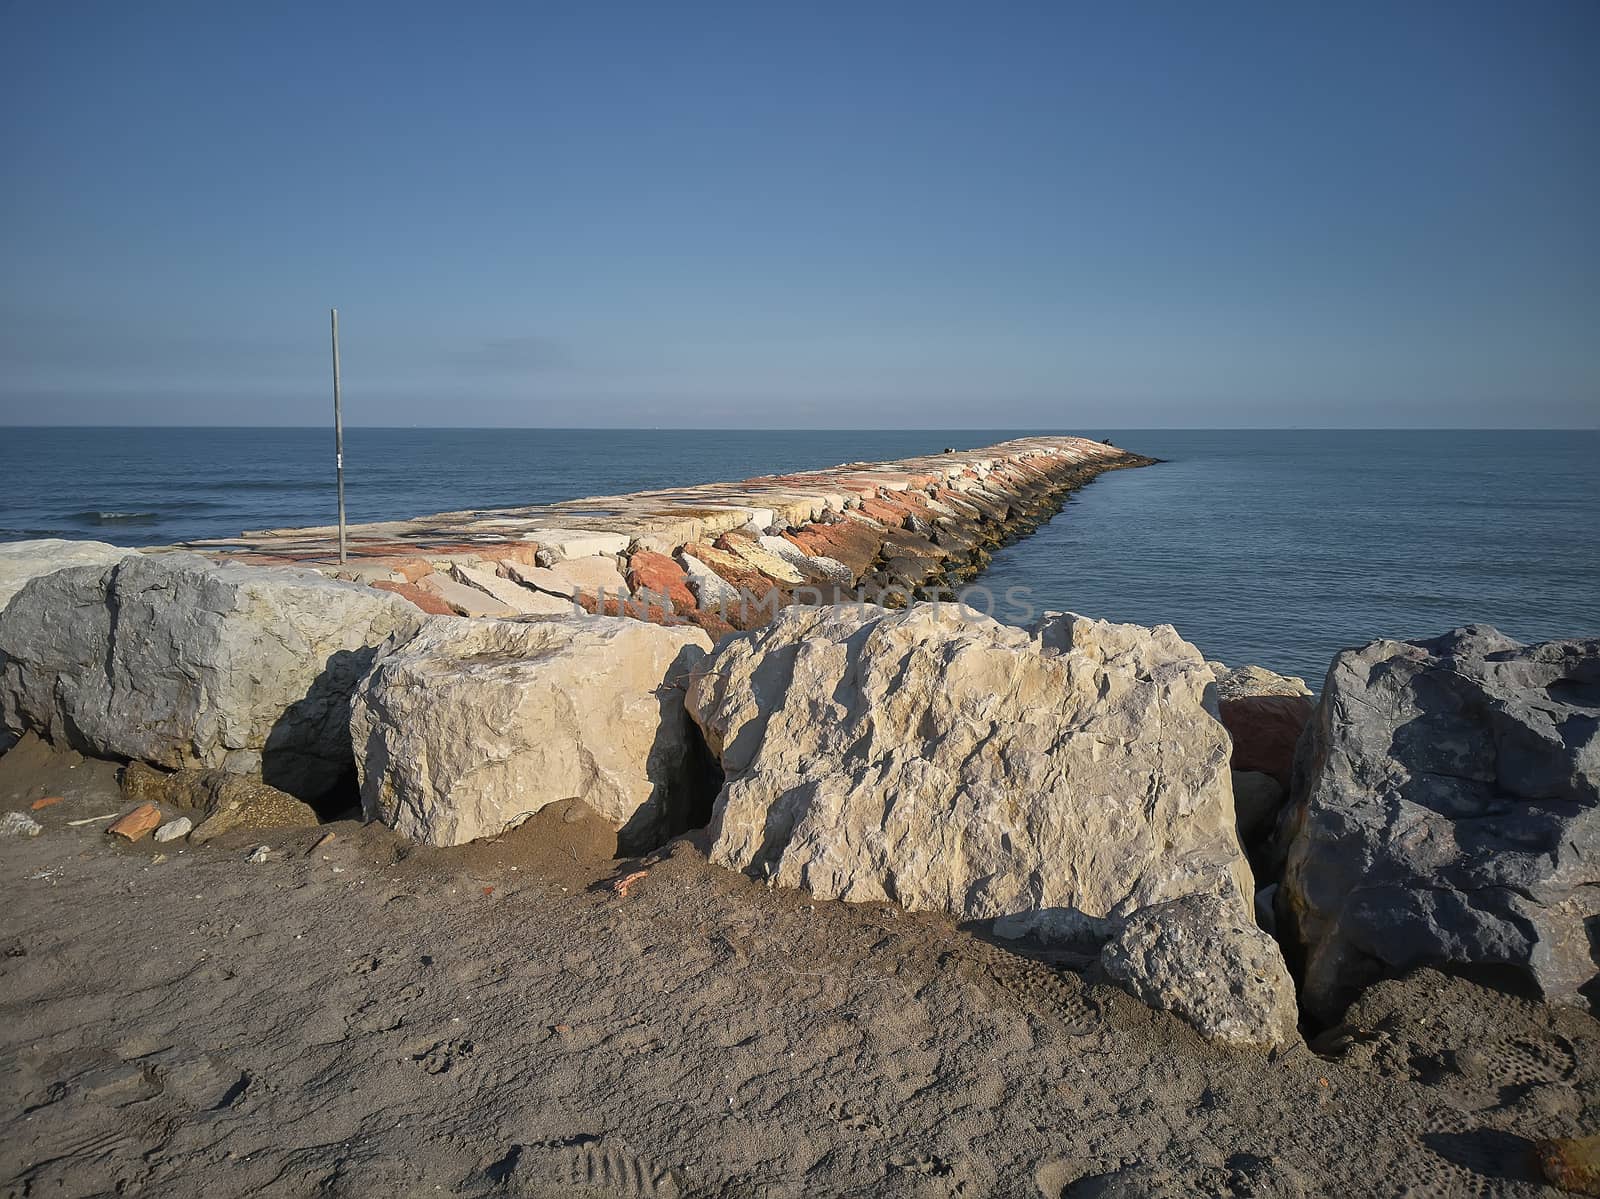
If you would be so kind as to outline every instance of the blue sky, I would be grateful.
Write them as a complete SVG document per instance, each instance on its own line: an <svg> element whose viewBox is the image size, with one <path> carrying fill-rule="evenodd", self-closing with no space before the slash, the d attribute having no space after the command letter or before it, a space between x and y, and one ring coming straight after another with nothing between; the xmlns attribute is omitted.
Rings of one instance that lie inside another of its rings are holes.
<svg viewBox="0 0 1600 1199"><path fill-rule="evenodd" d="M237 5L11 3L0 9L0 423L322 424L328 406L326 308L340 306L349 419L361 424L813 427L1586 426L1600 419L1600 3L1477 3L791 4Z"/></svg>

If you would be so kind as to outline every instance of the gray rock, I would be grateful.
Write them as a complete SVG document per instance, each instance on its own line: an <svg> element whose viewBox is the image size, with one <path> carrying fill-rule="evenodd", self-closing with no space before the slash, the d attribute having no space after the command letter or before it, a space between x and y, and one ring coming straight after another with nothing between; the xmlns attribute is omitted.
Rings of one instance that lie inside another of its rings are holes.
<svg viewBox="0 0 1600 1199"><path fill-rule="evenodd" d="M415 840L447 846L503 832L549 804L578 796L614 824L626 845L647 845L682 829L687 807L706 791L704 747L683 709L683 690L690 668L711 645L704 631L592 615L527 622L431 618L416 638L381 655L355 693L351 721L364 811Z"/></svg>
<svg viewBox="0 0 1600 1199"><path fill-rule="evenodd" d="M1552 1002L1582 1002L1600 977L1593 937L1600 905L1600 640L1570 640L1524 646L1485 626L1470 626L1427 642L1380 641L1337 655L1295 762L1294 807L1284 820L1288 862L1278 902L1279 923L1303 958L1302 999L1315 1017L1332 1021L1364 984L1420 965L1496 967L1518 974Z"/></svg>
<svg viewBox="0 0 1600 1199"><path fill-rule="evenodd" d="M43 826L25 813L14 811L9 811L0 816L0 837L24 836L28 837L37 836L43 832Z"/></svg>
<svg viewBox="0 0 1600 1199"><path fill-rule="evenodd" d="M192 820L186 816L180 816L161 825L154 833L154 839L158 842L165 842L179 839L189 834L193 827Z"/></svg>
<svg viewBox="0 0 1600 1199"><path fill-rule="evenodd" d="M31 579L74 566L108 566L138 551L101 542L55 539L43 539L0 543L0 610L4 609L11 598Z"/></svg>
<svg viewBox="0 0 1600 1199"><path fill-rule="evenodd" d="M1127 920L1118 934L1102 948L1101 964L1107 976L1150 1007L1173 1012L1210 1039L1234 1046L1263 1048L1291 1044L1298 1036L1294 985L1276 942L1237 903L1210 895L1193 895L1142 909Z"/></svg>
<svg viewBox="0 0 1600 1199"><path fill-rule="evenodd" d="M1275 899L1279 889L1279 884L1273 883L1258 890L1255 899L1255 914L1258 925L1271 936L1276 937Z"/></svg>
<svg viewBox="0 0 1600 1199"><path fill-rule="evenodd" d="M1271 836L1286 796L1283 787L1270 775L1254 771L1233 771L1231 775L1235 810L1240 838L1247 848L1257 846Z"/></svg>
<svg viewBox="0 0 1600 1199"><path fill-rule="evenodd" d="M270 848L266 845L257 845L248 854L246 860L253 864L259 864L267 862L270 857Z"/></svg>
<svg viewBox="0 0 1600 1199"><path fill-rule="evenodd" d="M739 590L720 577L710 566L693 556L685 553L680 556L687 578L688 586L694 594L701 610L737 610L741 599Z"/></svg>
<svg viewBox="0 0 1600 1199"><path fill-rule="evenodd" d="M56 744L99 756L138 759L171 768L258 766L266 781L303 796L323 795L354 767L348 739L348 696L386 638L411 636L421 616L409 603L389 593L326 579L315 572L219 564L196 555L176 553L127 557L109 567L77 567L30 580L0 615L0 723L16 732L33 729Z"/></svg>
<svg viewBox="0 0 1600 1199"><path fill-rule="evenodd" d="M909 909L942 911L964 920L995 921L998 932L1057 941L1104 937L1137 908L1203 890L1227 895L1247 917L1253 883L1237 838L1227 764L1229 739L1203 698L1212 680L1198 652L1166 625L1154 630L1063 616L1045 618L1031 634L951 605L917 604L894 614L873 606L788 607L764 628L726 639L694 675L687 702L727 775L711 821L711 861L830 899L898 902Z"/></svg>

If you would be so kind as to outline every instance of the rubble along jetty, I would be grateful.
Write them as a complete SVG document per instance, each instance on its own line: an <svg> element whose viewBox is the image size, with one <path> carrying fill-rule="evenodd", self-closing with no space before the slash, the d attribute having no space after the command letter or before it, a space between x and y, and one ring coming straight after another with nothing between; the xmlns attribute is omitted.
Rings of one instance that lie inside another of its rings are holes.
<svg viewBox="0 0 1600 1199"><path fill-rule="evenodd" d="M669 624L696 623L713 637L766 622L783 605L865 597L892 607L920 598L936 598L979 574L994 548L1027 534L1058 511L1070 492L1105 471L1152 464L1156 460L1079 436L1025 437L982 448L881 463L850 463L826 469L516 508L470 510L348 527L346 564L338 564L336 527L265 530L178 546L241 564L306 567L401 595L427 613L498 617L555 615L582 608Z"/></svg>

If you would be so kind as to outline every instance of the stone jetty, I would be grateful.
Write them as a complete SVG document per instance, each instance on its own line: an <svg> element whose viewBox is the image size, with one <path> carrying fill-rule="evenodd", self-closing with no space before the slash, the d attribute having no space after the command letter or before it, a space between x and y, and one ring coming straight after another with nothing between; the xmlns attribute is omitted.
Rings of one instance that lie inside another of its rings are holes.
<svg viewBox="0 0 1600 1199"><path fill-rule="evenodd" d="M338 564L336 527L264 530L177 546L242 565L303 567L398 594L426 613L487 617L559 615L580 608L664 623L701 625L713 638L763 623L789 602L826 603L842 596L863 597L894 607L968 582L982 570L992 549L1031 531L1058 510L1069 492L1105 471L1149 464L1155 460L1079 436L1028 437L977 449L881 463L851 463L819 470L515 508L467 510L349 527L347 562Z"/></svg>
<svg viewBox="0 0 1600 1199"><path fill-rule="evenodd" d="M250 841L355 810L411 841L442 847L502 837L550 807L611 829L622 853L647 852L694 828L710 863L813 896L941 913L977 932L1071 960L1223 1045L1293 1049L1302 1032L1335 1025L1369 984L1419 967L1490 973L1554 1004L1588 1004L1600 983L1592 930L1600 915L1600 804L1595 753L1600 697L1600 640L1523 644L1476 625L1427 642L1375 641L1337 656L1321 691L1255 666L1209 662L1169 624L1148 628L1057 612L1021 628L941 599L975 577L993 548L1031 531L1095 474L1153 461L1100 442L1056 436L899 461L522 508L467 511L353 527L340 564L335 528L279 530L146 551L51 541L0 546L0 749L13 764L65 753L119 761L126 811L92 814L120 841ZM35 809L9 813L5 834L42 835Z"/></svg>

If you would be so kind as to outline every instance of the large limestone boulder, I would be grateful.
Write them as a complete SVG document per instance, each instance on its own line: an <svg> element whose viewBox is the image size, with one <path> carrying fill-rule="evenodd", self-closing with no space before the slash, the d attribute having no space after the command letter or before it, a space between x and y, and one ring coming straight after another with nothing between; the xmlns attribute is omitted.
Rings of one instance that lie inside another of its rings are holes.
<svg viewBox="0 0 1600 1199"><path fill-rule="evenodd" d="M690 809L709 796L708 759L684 708L683 693L691 668L711 646L700 629L594 616L571 616L530 623L432 617L416 637L383 652L355 693L350 724L366 813L416 840L446 846L500 833L553 802L577 797L613 822L627 847L651 844L685 826Z"/></svg>
<svg viewBox="0 0 1600 1199"><path fill-rule="evenodd" d="M42 539L0 543L0 610L4 609L11 598L31 579L74 566L107 566L137 551L100 542L57 539Z"/></svg>
<svg viewBox="0 0 1600 1199"><path fill-rule="evenodd" d="M1205 701L1212 674L1199 653L1168 626L1150 629L1064 616L1047 617L1029 633L951 605L918 604L894 613L868 605L783 609L770 625L727 640L694 674L687 703L727 775L710 823L712 861L831 899L881 900L995 924L1004 935L1033 934L1047 940L1104 939L1140 908L1197 893L1218 894L1248 917L1252 883L1234 825L1226 733Z"/></svg>
<svg viewBox="0 0 1600 1199"><path fill-rule="evenodd" d="M1105 974L1149 1006L1174 1012L1212 1040L1241 1047L1264 1048L1292 1043L1298 1036L1294 985L1276 942L1238 905L1211 895L1193 895L1142 909L1133 915L1100 953Z"/></svg>
<svg viewBox="0 0 1600 1199"><path fill-rule="evenodd" d="M1600 640L1555 641L1526 647L1485 626L1471 626L1425 642L1380 641L1337 655L1297 760L1286 872L1278 900L1280 921L1303 956L1302 998L1317 1018L1334 1019L1359 989L1379 976L1423 965L1499 968L1522 976L1552 1002L1580 1002L1600 989L1600 955L1593 932L1600 917Z"/></svg>
<svg viewBox="0 0 1600 1199"><path fill-rule="evenodd" d="M55 743L99 756L138 759L171 768L207 767L254 775L301 798L316 798L331 789L354 766L348 739L349 694L386 638L410 636L422 615L402 598L370 588L329 580L314 572L220 564L191 553L130 556L111 566L73 567L29 581L0 615L0 723L16 732L34 730Z"/></svg>

